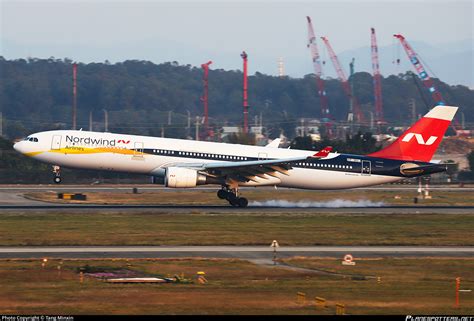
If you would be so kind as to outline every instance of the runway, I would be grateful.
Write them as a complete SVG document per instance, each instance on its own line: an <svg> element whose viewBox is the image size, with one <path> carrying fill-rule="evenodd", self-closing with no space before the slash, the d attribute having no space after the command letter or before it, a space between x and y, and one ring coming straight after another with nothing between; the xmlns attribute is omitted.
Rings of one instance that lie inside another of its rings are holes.
<svg viewBox="0 0 474 321"><path fill-rule="evenodd" d="M420 204L408 205L360 206L335 207L317 202L297 202L286 201L281 204L273 202L250 202L248 208L235 208L216 199L216 205L202 205L190 204L167 205L115 204L70 204L46 202L24 197L23 193L30 192L47 191L78 192L82 191L116 193L132 192L133 187L143 191L155 191L161 193L183 193L187 191L176 189L171 189L160 186L146 185L103 185L99 186L69 185L0 185L0 214L12 212L58 212L62 211L87 212L99 211L104 212L123 212L176 213L187 213L194 210L211 213L215 212L224 213L250 213L258 211L268 213L280 213L286 209L297 209L298 213L340 213L363 214L474 214L474 206L437 206ZM362 188L360 189L381 190L402 190L413 189L413 186L389 186ZM466 191L474 190L472 187L462 187L440 186L432 189ZM215 190L215 188L199 187L198 190ZM255 188L246 188L250 191ZM283 190L292 190L283 188Z"/></svg>
<svg viewBox="0 0 474 321"><path fill-rule="evenodd" d="M93 211L108 212L134 212L173 213L188 213L198 209L201 212L212 212L219 211L219 213L253 213L257 212L274 213L280 213L286 210L296 210L300 213L343 213L376 215L383 214L445 214L474 214L474 206L390 206L368 207L342 207L338 208L332 207L307 207L287 206L283 207L271 206L249 206L246 208L237 208L227 205L111 205L69 204L47 204L39 202L39 205L0 205L0 213L8 213L12 211L31 212L50 212L67 211L68 213L75 212L89 212Z"/></svg>
<svg viewBox="0 0 474 321"><path fill-rule="evenodd" d="M103 246L69 247L62 246L60 247L0 247L0 258L6 259L21 258L27 259L42 258L82 258L86 259L99 258L181 258L185 257L218 258L263 259L273 258L273 249L269 246ZM346 254L352 254L355 258L372 257L402 257L406 256L417 257L474 257L474 247L438 247L416 246L282 246L277 249L277 257L291 257L295 256L318 257L342 257Z"/></svg>
<svg viewBox="0 0 474 321"><path fill-rule="evenodd" d="M194 210L211 213L217 211L220 213L253 213L257 212L274 213L280 213L286 210L296 210L300 213L339 213L375 215L386 214L411 214L415 215L420 214L474 214L474 206L391 206L369 207L343 207L339 208L327 207L290 207L250 206L246 208L237 208L227 205L109 205L52 204L48 205L0 205L0 216L2 212L20 211L25 212L50 212L67 211L68 213L75 212L89 212L93 211L108 212L134 212L171 213L189 213Z"/></svg>
<svg viewBox="0 0 474 321"><path fill-rule="evenodd" d="M66 185L62 184L60 185L0 185L0 192L27 192L50 191L56 191L67 192L71 191L78 192L118 192L131 191L134 187L141 191L180 192L186 192L186 189L173 189L157 185L124 185L126 184L116 185L107 184L101 185ZM417 185L401 184L396 185L385 185L370 187L361 187L356 190L369 190L373 191L382 190L404 191L417 189ZM474 186L471 184L464 187L445 185L438 186L434 185L430 186L430 190L439 191L449 191L470 192L474 191ZM197 190L216 191L218 187L199 186L193 189ZM241 190L254 190L254 187L242 187ZM293 190L295 189L279 187L278 190ZM274 187L259 187L259 189L274 189ZM321 193L325 191L317 191Z"/></svg>

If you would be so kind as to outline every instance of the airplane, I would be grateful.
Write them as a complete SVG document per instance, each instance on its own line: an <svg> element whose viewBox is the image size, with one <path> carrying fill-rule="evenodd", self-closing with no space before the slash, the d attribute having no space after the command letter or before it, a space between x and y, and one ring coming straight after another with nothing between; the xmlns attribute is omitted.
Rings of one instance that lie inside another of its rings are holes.
<svg viewBox="0 0 474 321"><path fill-rule="evenodd" d="M228 201L230 205L237 207L246 207L249 201L239 193L239 186L272 186L318 190L355 188L395 182L403 179L446 171L446 165L430 162L458 108L451 106L436 106L420 119L391 144L379 151L366 155L356 155L333 152L330 146L318 152L278 148L278 143L270 143L267 147L165 138L74 130L58 130L35 133L14 144L14 149L25 155L49 164L53 164L54 182L61 183L60 167L64 167L134 173L152 176L155 183L160 183L170 188L191 188L201 185L209 184L220 185L217 196Z"/></svg>

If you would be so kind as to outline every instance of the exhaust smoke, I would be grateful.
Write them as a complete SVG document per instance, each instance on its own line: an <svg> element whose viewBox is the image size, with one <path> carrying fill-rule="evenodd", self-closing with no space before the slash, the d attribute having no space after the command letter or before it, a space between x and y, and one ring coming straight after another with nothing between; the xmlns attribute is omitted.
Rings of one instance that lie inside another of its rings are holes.
<svg viewBox="0 0 474 321"><path fill-rule="evenodd" d="M299 201L275 200L261 201L263 202L256 201L250 202L248 206L261 207L272 207L295 208L330 208L353 207L381 207L386 204L383 202L375 202L368 200L358 200L356 201L340 199L336 199L332 200L319 202L311 201Z"/></svg>

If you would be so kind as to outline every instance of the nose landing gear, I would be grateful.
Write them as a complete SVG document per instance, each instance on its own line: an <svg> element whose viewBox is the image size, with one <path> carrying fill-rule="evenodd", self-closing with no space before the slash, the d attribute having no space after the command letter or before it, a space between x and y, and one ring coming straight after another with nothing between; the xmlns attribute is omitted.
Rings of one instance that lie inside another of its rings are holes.
<svg viewBox="0 0 474 321"><path fill-rule="evenodd" d="M53 178L53 182L57 184L60 184L62 180L61 177L61 171L60 166L54 165L52 166Z"/></svg>
<svg viewBox="0 0 474 321"><path fill-rule="evenodd" d="M226 199L229 203L231 205L235 207L241 207L243 208L248 206L248 201L246 198L238 196L238 190L236 189L229 189L225 187L220 190L217 193L218 198L222 199Z"/></svg>

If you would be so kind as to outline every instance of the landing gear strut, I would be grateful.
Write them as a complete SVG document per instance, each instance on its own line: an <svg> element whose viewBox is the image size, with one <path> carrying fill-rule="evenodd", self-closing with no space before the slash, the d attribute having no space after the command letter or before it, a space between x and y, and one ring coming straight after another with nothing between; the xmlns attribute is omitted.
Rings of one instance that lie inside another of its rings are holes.
<svg viewBox="0 0 474 321"><path fill-rule="evenodd" d="M218 198L222 199L226 199L229 203L231 205L235 207L247 207L248 203L248 201L246 198L238 196L238 190L236 189L230 189L226 187L223 187L222 189L217 192L217 194Z"/></svg>
<svg viewBox="0 0 474 321"><path fill-rule="evenodd" d="M60 184L62 180L61 177L61 171L60 166L54 165L52 166L53 178L53 182L57 184Z"/></svg>

